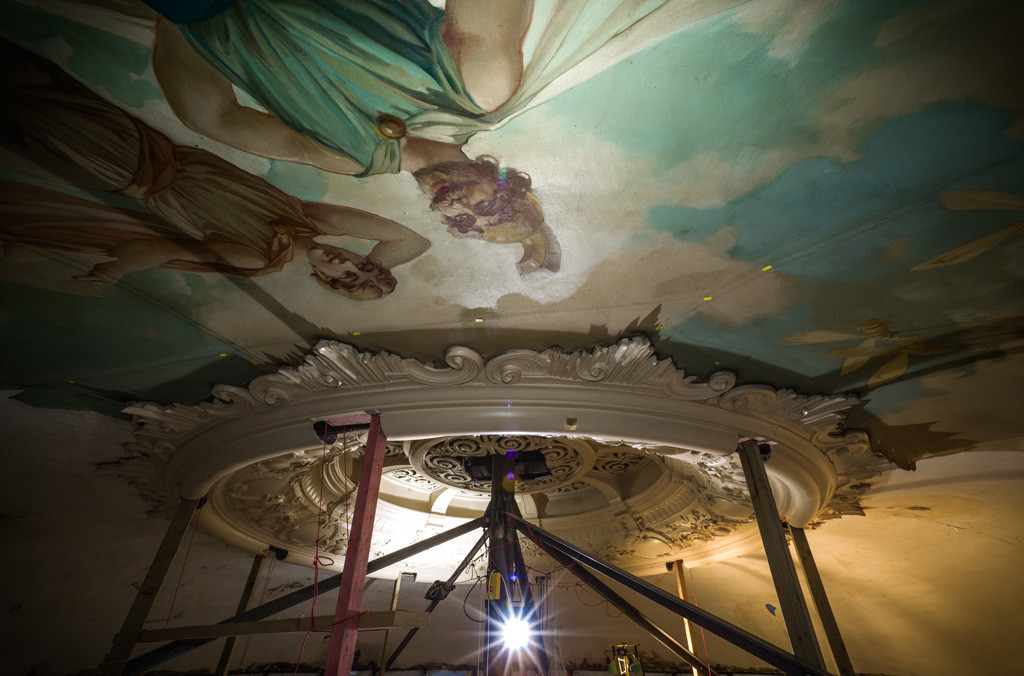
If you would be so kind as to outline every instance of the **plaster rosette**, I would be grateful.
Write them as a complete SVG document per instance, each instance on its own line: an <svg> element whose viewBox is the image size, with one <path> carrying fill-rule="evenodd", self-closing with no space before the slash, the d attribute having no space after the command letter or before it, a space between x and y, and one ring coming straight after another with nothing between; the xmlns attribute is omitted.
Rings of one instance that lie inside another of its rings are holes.
<svg viewBox="0 0 1024 676"><path fill-rule="evenodd" d="M764 385L737 385L734 374L721 370L703 381L656 357L648 340L638 337L584 352L515 350L489 359L467 347L450 347L442 364L429 364L383 352L369 354L337 341L320 341L300 365L258 377L245 388L217 386L210 401L193 406L140 403L127 408L137 422L136 440L119 468L159 510L174 504L178 497L207 497L201 527L245 551L284 550L290 562L310 566L318 553L326 567L341 569L357 491L367 432L345 431L330 445L314 436L313 422L379 410L388 445L375 520L372 556L377 557L484 514L491 482L476 471L491 455L512 453L531 461L516 482L517 501L526 519L638 575L664 572L666 563L682 559L688 567L732 557L761 547L736 449L739 436L753 437L773 445L767 469L781 516L798 527L813 526L823 520L860 512L859 499L889 462L871 450L865 433L842 428L845 412L859 401L850 395L809 396ZM475 535L407 560L380 574L389 577L404 569L443 577L465 554Z"/></svg>

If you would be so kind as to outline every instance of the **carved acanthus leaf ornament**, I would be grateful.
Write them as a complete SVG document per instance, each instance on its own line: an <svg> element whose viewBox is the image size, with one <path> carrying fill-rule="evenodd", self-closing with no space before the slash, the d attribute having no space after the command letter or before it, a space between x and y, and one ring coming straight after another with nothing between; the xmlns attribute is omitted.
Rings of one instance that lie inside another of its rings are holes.
<svg viewBox="0 0 1024 676"><path fill-rule="evenodd" d="M414 532L429 533L480 514L486 504L486 487L468 477L462 458L514 443L542 451L551 475L521 486L523 513L590 548L640 568L695 548L724 556L718 544L749 528L749 505L739 464L732 452L740 436L754 437L775 445L769 472L782 515L798 526L859 511L858 497L887 463L871 450L865 433L842 428L845 412L859 401L851 395L809 396L764 385L738 385L733 373L719 370L703 382L656 355L646 338L632 338L584 352L514 350L488 359L468 347L451 347L440 366L385 353L368 353L336 341L320 341L300 365L255 378L247 387L215 386L211 400L197 405L137 403L125 409L137 422L136 439L118 470L157 503L210 494L219 518L213 532L252 551L269 543L308 555L319 525L321 549L336 554L344 551L348 508L354 499L365 435L347 435L326 449L312 436L311 422L371 410L380 412L389 443L379 527L381 540L399 544L409 538L395 523L421 521Z"/></svg>

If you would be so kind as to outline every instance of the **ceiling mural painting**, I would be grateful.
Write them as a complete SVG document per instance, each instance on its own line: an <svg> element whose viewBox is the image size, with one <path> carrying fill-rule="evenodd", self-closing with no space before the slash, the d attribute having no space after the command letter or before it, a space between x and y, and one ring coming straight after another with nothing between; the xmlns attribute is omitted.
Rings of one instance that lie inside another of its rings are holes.
<svg viewBox="0 0 1024 676"><path fill-rule="evenodd" d="M475 53L471 37L489 25L459 3L364 3L358 20L333 12L331 3L211 3L168 16L132 0L2 2L4 63L1 282L4 350L17 355L0 379L32 405L117 412L130 400L199 402L216 382L240 385L284 362L297 362L322 336L430 360L457 343L493 354L511 348L582 347L641 331L691 372L709 374L725 363L745 382L767 382L805 392L856 392L864 402L850 414L901 467L929 454L974 448L1022 434L1010 416L994 426L983 412L1006 408L998 393L1022 366L1021 219L1024 197L1022 8L1009 2L699 2L669 1L500 3L503 50Z"/></svg>
<svg viewBox="0 0 1024 676"><path fill-rule="evenodd" d="M366 439L359 433L318 440L312 422L380 410L388 441L372 548L378 555L468 521L485 509L490 456L516 450L517 504L527 519L643 576L666 576L666 564L683 559L706 607L782 646L786 641L736 448L737 434L762 441L779 515L809 535L857 667L871 673L953 673L1014 671L1019 605L1021 463L1024 429L1017 393L1024 367L1024 3L995 0L0 0L0 344L11 477L1 518L11 545L9 631L25 672L66 673L99 663L178 499L207 497L190 566L152 624L219 620L224 590L244 578L248 553L287 550L271 592L343 564ZM564 642L568 660L627 638L621 622L584 606L569 614L595 627ZM469 541L406 561L422 575L402 592L410 599L450 573ZM461 641L466 596L436 621L423 652ZM60 523L80 566L50 555L53 525ZM248 659L268 663L288 653L254 643ZM708 662L739 665L744 658L712 644ZM70 640L60 655L37 626L54 627Z"/></svg>

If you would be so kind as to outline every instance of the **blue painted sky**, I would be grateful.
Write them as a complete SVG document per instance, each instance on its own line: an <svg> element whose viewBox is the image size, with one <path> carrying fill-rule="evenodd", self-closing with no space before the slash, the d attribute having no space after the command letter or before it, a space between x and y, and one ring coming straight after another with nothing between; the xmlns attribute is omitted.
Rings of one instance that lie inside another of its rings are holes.
<svg viewBox="0 0 1024 676"><path fill-rule="evenodd" d="M862 159L845 165L818 158L799 163L761 190L723 207L702 210L664 205L651 208L650 223L684 241L702 242L724 224L736 225L740 236L729 254L742 260L775 266L773 271L799 279L792 308L782 316L758 321L743 331L723 331L717 324L693 317L667 329L666 335L792 368L812 376L838 370L842 361L818 356L845 344L797 346L775 344L790 334L816 329L858 333L858 325L871 318L892 319L894 332L919 332L924 339L957 330L953 317L976 309L1002 316L1020 314L1022 297L1019 279L1008 273L1015 253L1010 247L998 247L962 264L912 273L910 268L942 252L1020 219L1019 213L999 211L986 212L948 211L937 202L944 193L958 189L1019 190L1024 172L1024 143L1010 142L1002 135L1010 116L1005 112L962 103L945 105L881 126L858 146ZM891 244L903 247L885 261L879 255Z"/></svg>
<svg viewBox="0 0 1024 676"><path fill-rule="evenodd" d="M857 147L862 159L845 165L818 157L795 165L767 186L742 199L713 209L693 209L671 204L651 206L648 222L657 229L670 232L683 241L702 241L725 224L739 227L739 240L730 253L741 260L775 265L779 270L818 282L871 278L906 269L945 250L1006 224L1006 214L973 213L967 228L953 226L964 214L950 212L937 203L942 194L957 189L1016 190L1024 170L1024 143L1007 140L1003 131L1013 116L1006 112L965 103L943 105L880 127ZM903 237L911 237L911 248L906 258L883 265L862 266L885 243Z"/></svg>
<svg viewBox="0 0 1024 676"><path fill-rule="evenodd" d="M580 124L592 125L602 138L619 144L629 153L656 158L660 169L667 169L709 149L732 161L742 153L803 144L814 140L823 104L837 85L873 59L875 36L883 22L919 3L878 1L845 3L828 10L827 20L811 34L795 63L769 55L772 36L748 32L734 18L735 10L694 26L579 85L543 106L543 114L561 116Z"/></svg>

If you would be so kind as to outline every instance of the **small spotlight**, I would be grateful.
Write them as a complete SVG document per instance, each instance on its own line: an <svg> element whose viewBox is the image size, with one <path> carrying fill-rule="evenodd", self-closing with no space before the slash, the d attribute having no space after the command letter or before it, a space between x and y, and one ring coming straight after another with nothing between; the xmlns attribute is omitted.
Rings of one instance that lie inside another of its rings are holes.
<svg viewBox="0 0 1024 676"><path fill-rule="evenodd" d="M514 615L503 623L501 628L502 638L505 648L510 651L515 651L528 647L531 642L531 637L532 631L529 623L524 618Z"/></svg>

